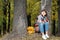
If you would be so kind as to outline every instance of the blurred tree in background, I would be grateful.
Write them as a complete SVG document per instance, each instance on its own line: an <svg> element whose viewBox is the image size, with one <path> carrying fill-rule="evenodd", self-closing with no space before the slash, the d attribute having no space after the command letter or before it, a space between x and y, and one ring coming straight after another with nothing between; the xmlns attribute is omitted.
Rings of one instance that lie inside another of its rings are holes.
<svg viewBox="0 0 60 40"><path fill-rule="evenodd" d="M2 35L6 33L11 31L12 27L13 18L14 6L14 2L13 1L15 0L0 0L0 34Z"/></svg>
<svg viewBox="0 0 60 40"><path fill-rule="evenodd" d="M33 26L35 22L35 20L40 12L40 0L34 0L30 1L32 0L27 0L27 10L28 20L28 24L29 26Z"/></svg>
<svg viewBox="0 0 60 40"><path fill-rule="evenodd" d="M0 0L0 34L3 34L3 16L4 18L3 13L3 9L2 11L3 7L3 3L2 2L4 1Z"/></svg>
<svg viewBox="0 0 60 40"><path fill-rule="evenodd" d="M58 29L58 0L52 0L52 3L51 14L52 26L52 33L55 35L57 33Z"/></svg>

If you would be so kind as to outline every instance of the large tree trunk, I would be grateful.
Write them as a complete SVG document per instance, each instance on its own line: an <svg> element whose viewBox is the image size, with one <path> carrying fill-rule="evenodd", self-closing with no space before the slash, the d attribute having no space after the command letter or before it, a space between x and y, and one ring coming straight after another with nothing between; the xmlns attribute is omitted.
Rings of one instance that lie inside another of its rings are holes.
<svg viewBox="0 0 60 40"><path fill-rule="evenodd" d="M51 6L52 0L41 0L41 10L45 9L47 11L50 22L49 28L50 34L51 32L51 18L50 20L51 16Z"/></svg>
<svg viewBox="0 0 60 40"><path fill-rule="evenodd" d="M15 7L14 11L14 15L13 26L13 32L17 33L21 35L25 34L26 33L27 21L26 8L26 0L15 0L14 3L15 4L14 7Z"/></svg>
<svg viewBox="0 0 60 40"><path fill-rule="evenodd" d="M13 38L17 36L21 37L26 35L26 27L28 26L27 21L26 8L26 0L14 0L14 15L13 24L13 28L12 33L11 33L7 36L6 40L12 40L12 38ZM16 39L16 38L14 40L22 40L20 39ZM5 40L5 39L4 38L4 40Z"/></svg>

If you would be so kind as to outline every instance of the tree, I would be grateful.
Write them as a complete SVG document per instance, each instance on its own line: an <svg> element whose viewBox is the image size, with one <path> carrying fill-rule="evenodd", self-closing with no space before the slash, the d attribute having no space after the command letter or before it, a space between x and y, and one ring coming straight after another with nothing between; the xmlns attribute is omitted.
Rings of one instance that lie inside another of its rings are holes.
<svg viewBox="0 0 60 40"><path fill-rule="evenodd" d="M26 32L27 34L26 30L27 25L28 27L27 21L26 8L26 0L14 0L14 16L13 23L13 27L12 31L8 36L6 39L7 40L11 39L13 35L14 38L16 34L16 36L19 35L20 37L25 36ZM4 40L5 40L5 39L4 38Z"/></svg>
<svg viewBox="0 0 60 40"><path fill-rule="evenodd" d="M35 20L37 17L40 11L40 1L42 0L34 0L30 1L32 0L27 0L27 11L28 21L28 23L29 21L28 26L33 26L35 24Z"/></svg>
<svg viewBox="0 0 60 40"><path fill-rule="evenodd" d="M27 22L27 18L26 9L26 0L15 0L14 2L15 6L13 7L15 7L14 11L14 15L13 26L13 32L17 32L18 34L22 35L26 33L26 27L28 26Z"/></svg>
<svg viewBox="0 0 60 40"><path fill-rule="evenodd" d="M3 9L2 11L3 7L3 2L2 4L3 0L0 0L0 35L3 35L3 17L4 19L3 13Z"/></svg>
<svg viewBox="0 0 60 40"><path fill-rule="evenodd" d="M57 35L60 36L60 0L58 0L58 7L59 5L58 12L58 31Z"/></svg>
<svg viewBox="0 0 60 40"><path fill-rule="evenodd" d="M51 13L52 17L51 15L51 19L52 23L51 21L52 25L52 34L55 35L56 35L56 34L58 30L58 0L52 0L52 4L51 11L52 9Z"/></svg>

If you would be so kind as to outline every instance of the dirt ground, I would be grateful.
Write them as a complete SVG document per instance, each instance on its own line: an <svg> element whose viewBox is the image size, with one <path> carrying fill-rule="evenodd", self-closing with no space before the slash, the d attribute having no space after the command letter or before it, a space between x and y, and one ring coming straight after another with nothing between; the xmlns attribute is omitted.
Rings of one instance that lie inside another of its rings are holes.
<svg viewBox="0 0 60 40"><path fill-rule="evenodd" d="M23 37L17 36L17 35L6 40L43 40L41 37L41 35L37 33L36 33L34 34L29 35L29 34ZM50 36L50 38L46 40L60 40L60 37L54 36ZM1 40L5 39L5 37L9 34L6 35L1 38L0 39Z"/></svg>

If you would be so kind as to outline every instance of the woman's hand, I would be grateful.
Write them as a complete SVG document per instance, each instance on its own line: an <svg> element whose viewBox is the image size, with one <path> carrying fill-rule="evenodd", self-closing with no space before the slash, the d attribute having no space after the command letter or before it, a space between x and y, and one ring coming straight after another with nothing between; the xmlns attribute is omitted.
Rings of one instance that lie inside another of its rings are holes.
<svg viewBox="0 0 60 40"><path fill-rule="evenodd" d="M41 20L37 20L38 24L39 23L43 22Z"/></svg>
<svg viewBox="0 0 60 40"><path fill-rule="evenodd" d="M48 22L49 22L48 18L47 18L43 21Z"/></svg>

